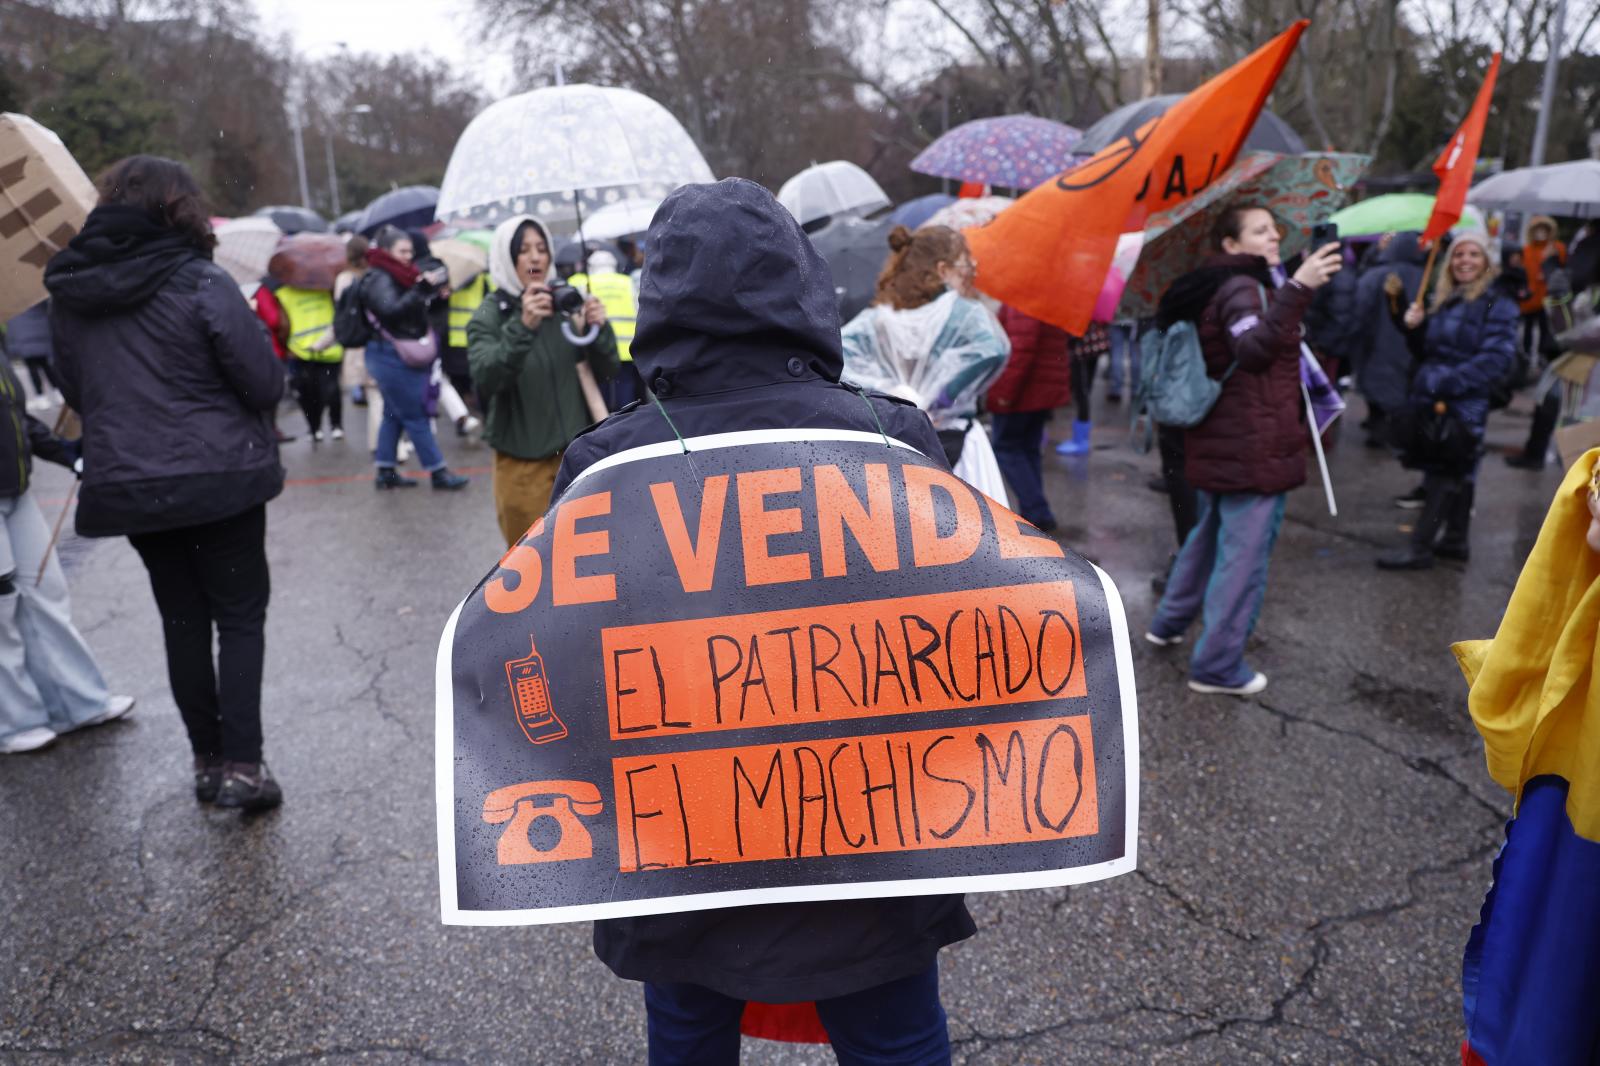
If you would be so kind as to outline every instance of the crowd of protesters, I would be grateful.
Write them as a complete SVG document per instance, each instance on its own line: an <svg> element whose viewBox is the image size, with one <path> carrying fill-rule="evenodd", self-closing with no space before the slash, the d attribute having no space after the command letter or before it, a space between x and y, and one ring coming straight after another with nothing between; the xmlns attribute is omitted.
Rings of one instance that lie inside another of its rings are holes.
<svg viewBox="0 0 1600 1066"><path fill-rule="evenodd" d="M0 403L18 432L0 437L0 606L0 754L34 750L63 733L126 716L133 701L111 694L71 617L65 583L28 483L31 455L81 471L76 530L86 537L126 536L144 564L160 616L172 694L189 736L197 801L255 812L279 805L284 793L265 762L260 709L268 601L267 505L285 485L276 415L291 371L312 446L344 440L344 390L365 403L377 490L418 487L400 471L404 439L435 490L460 491L470 482L448 468L435 431L437 413L492 449L495 520L512 545L574 478L610 453L671 438L775 423L887 432L999 499L1011 488L1023 518L1048 533L1059 524L1044 484L1045 454L1092 462L1090 390L1105 354L1116 399L1141 395L1135 327L1119 322L1076 336L980 296L977 263L959 232L939 226L891 232L873 304L842 327L827 269L798 225L763 188L738 179L676 191L657 214L649 271L629 280L609 253L584 263L587 294L561 307L551 230L529 215L507 218L491 234L486 275L455 293L422 236L391 227L348 241L348 265L329 292L263 287L250 300L210 258L215 243L196 181L180 163L137 155L107 170L84 228L47 268L48 308L12 323L10 349L35 375L32 401L6 366L0 374ZM1196 693L1251 695L1268 681L1244 661L1289 492L1306 481L1312 433L1300 392L1303 339L1367 398L1367 443L1393 450L1422 483L1398 502L1420 511L1409 544L1377 565L1406 570L1469 557L1469 527L1487 420L1553 334L1541 308L1551 284L1593 284L1570 276L1553 221L1533 219L1527 243L1496 265L1487 233L1458 229L1430 279L1414 234L1389 235L1360 256L1334 242L1282 263L1279 220L1244 201L1219 212L1210 256L1170 287L1146 333L1192 324L1215 403L1193 426L1160 426L1162 475L1180 542L1145 638L1171 648L1199 621L1188 681ZM949 1058L935 956L975 930L959 895L705 911L599 923L595 950L620 976L645 981L653 1062L730 1061L744 1000L814 1000L836 1047L867 1060L893 1046L914 1062ZM82 437L68 441L38 419L56 391L82 422ZM1538 425L1517 465L1542 466L1550 437ZM1047 447L1055 411L1070 415L1071 430ZM741 278L741 299L714 299L731 272Z"/></svg>

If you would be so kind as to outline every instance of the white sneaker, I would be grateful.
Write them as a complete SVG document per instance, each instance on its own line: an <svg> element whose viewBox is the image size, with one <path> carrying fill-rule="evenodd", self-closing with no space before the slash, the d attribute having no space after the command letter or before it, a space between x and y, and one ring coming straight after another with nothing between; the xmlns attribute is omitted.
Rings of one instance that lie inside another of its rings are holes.
<svg viewBox="0 0 1600 1066"><path fill-rule="evenodd" d="M316 430L311 433L310 437L313 443L321 443L324 439L324 433L320 430Z"/></svg>
<svg viewBox="0 0 1600 1066"><path fill-rule="evenodd" d="M130 713L136 702L135 697L124 695L114 695L109 698L105 709L98 714L76 725L74 729L83 729L108 723L124 717Z"/></svg>
<svg viewBox="0 0 1600 1066"><path fill-rule="evenodd" d="M1165 637L1158 635L1152 631L1146 631L1144 635L1144 639L1151 644L1162 647L1181 645L1184 638L1182 634L1175 635L1170 637Z"/></svg>
<svg viewBox="0 0 1600 1066"><path fill-rule="evenodd" d="M397 449L396 463L402 463L406 462L412 458L415 450L413 445L406 439L402 439Z"/></svg>
<svg viewBox="0 0 1600 1066"><path fill-rule="evenodd" d="M37 727L16 733L0 741L0 754L12 754L33 751L44 747L55 741L59 734L47 727Z"/></svg>
<svg viewBox="0 0 1600 1066"><path fill-rule="evenodd" d="M345 434L342 428L336 427L332 429L330 436L333 441L341 441L345 439Z"/></svg>
<svg viewBox="0 0 1600 1066"><path fill-rule="evenodd" d="M1205 694L1222 694L1238 696L1247 696L1259 693L1267 687L1268 677L1257 671L1250 680L1241 686L1224 686L1208 684L1191 679L1188 683L1189 688L1196 693Z"/></svg>
<svg viewBox="0 0 1600 1066"><path fill-rule="evenodd" d="M469 414L464 416L456 422L457 432L459 436L467 436L477 431L481 426L481 420L474 416Z"/></svg>

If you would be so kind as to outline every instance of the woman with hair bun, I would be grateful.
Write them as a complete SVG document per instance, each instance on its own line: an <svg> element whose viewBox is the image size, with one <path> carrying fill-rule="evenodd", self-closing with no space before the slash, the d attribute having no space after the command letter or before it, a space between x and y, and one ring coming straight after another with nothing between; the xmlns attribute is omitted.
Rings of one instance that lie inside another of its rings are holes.
<svg viewBox="0 0 1600 1066"><path fill-rule="evenodd" d="M912 231L897 225L889 235L890 256L878 280L874 303L843 328L844 382L905 399L928 412L955 473L992 498L1005 500L1005 488L990 444L977 419L979 400L1002 369L1010 352L1010 340L992 314L977 300L974 285L977 267L961 234L945 226L931 226Z"/></svg>

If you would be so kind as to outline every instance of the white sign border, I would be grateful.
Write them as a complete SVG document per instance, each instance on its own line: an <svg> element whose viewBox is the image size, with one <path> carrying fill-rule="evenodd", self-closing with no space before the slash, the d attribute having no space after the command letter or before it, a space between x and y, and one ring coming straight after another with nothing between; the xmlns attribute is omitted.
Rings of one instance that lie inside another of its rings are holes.
<svg viewBox="0 0 1600 1066"><path fill-rule="evenodd" d="M1089 883L1133 872L1137 866L1139 790L1139 744L1137 698L1130 641L1122 599L1111 577L1097 565L1090 563L1101 582L1110 618L1122 708L1125 779L1125 855L1097 864L1056 870L904 880L819 884L736 890L557 907L491 910L461 910L458 899L455 839L453 683L453 642L465 598L452 612L442 634L436 662L435 785L442 924L466 926L528 926L766 904L1047 888ZM915 451L907 444L879 434L844 430L754 430L702 436L629 449L598 461L573 480L573 486L599 470L639 460L689 452L756 444L822 441L879 442Z"/></svg>

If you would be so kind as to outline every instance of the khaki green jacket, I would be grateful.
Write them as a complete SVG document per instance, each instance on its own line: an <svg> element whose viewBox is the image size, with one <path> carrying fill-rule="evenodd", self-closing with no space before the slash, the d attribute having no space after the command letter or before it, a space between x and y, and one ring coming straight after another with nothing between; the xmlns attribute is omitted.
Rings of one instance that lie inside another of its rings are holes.
<svg viewBox="0 0 1600 1066"><path fill-rule="evenodd" d="M581 349L569 343L561 333L559 319L545 319L536 330L530 330L521 322L519 302L498 292L485 299L466 326L467 352L473 385L486 408L483 439L499 452L522 459L545 459L560 453L575 436L592 423L578 380L575 364L585 357L598 380L609 380L619 367L617 344L610 323L605 324L593 344Z"/></svg>

